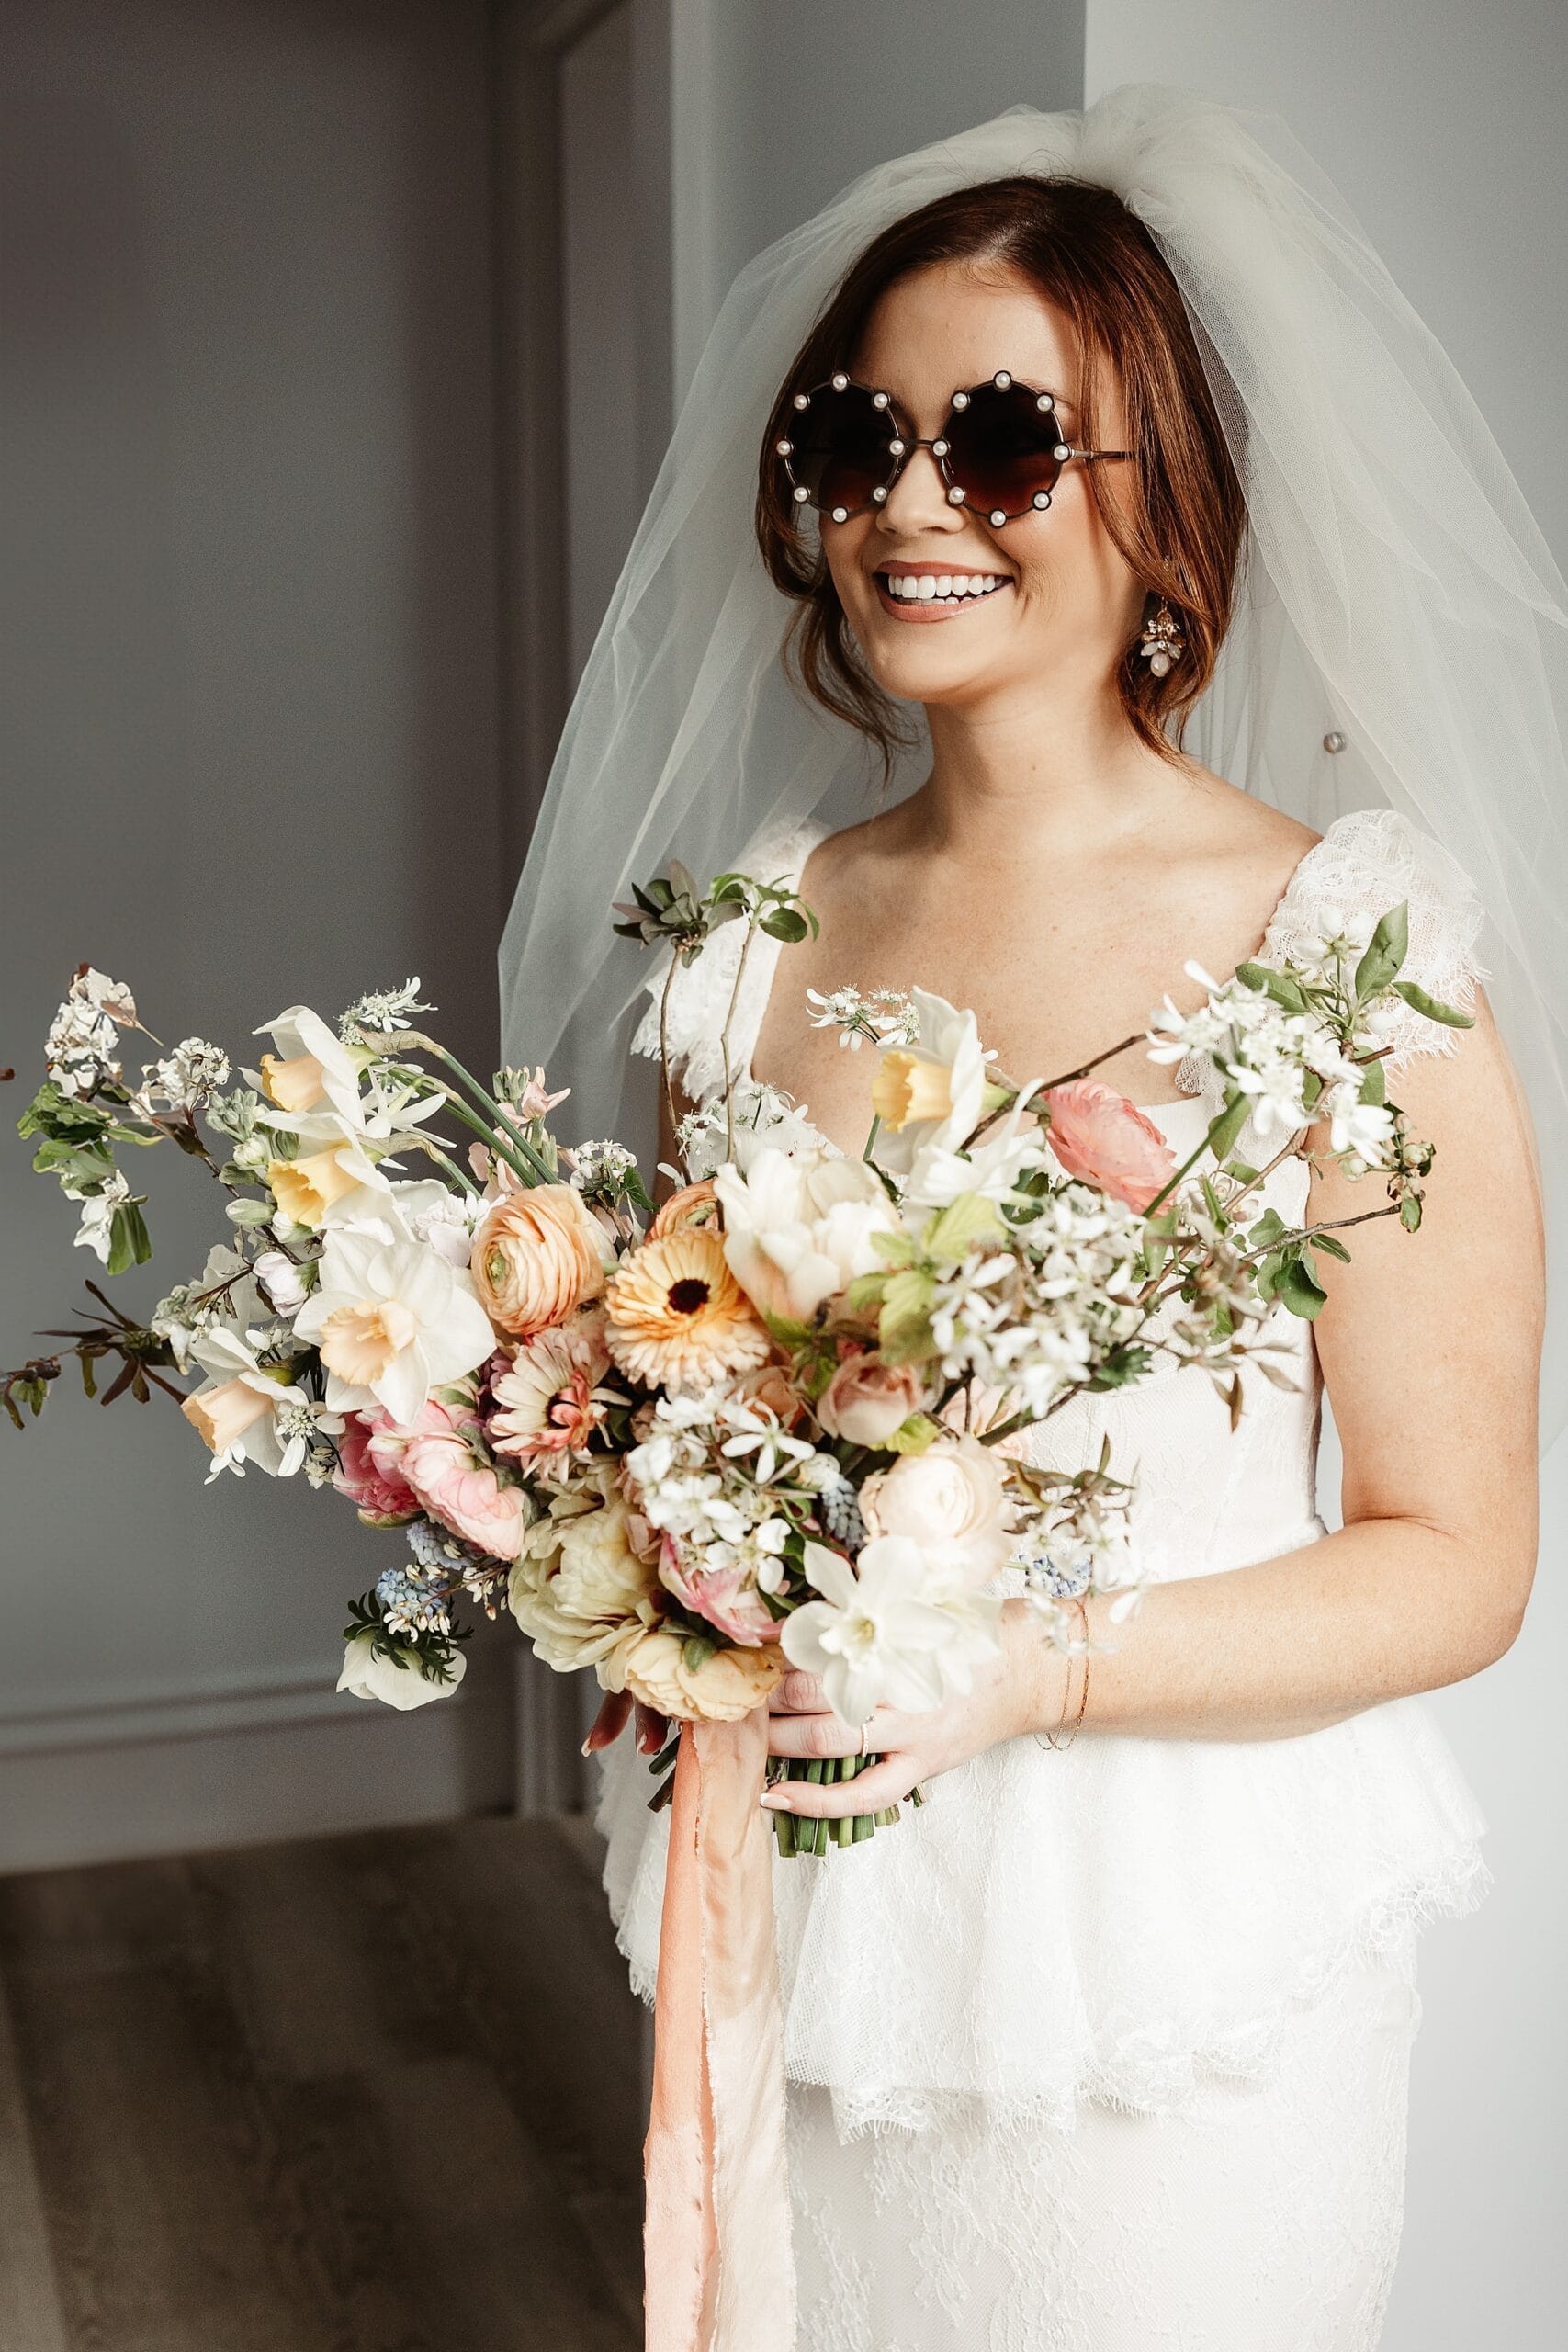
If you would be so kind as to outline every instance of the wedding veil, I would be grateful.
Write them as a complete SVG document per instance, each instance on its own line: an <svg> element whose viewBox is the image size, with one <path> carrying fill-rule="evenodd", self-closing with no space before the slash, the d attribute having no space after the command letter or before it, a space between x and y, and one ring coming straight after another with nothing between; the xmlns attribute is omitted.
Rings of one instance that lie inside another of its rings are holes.
<svg viewBox="0 0 1568 2352"><path fill-rule="evenodd" d="M649 953L611 934L610 903L678 856L700 879L736 862L760 830L817 813L834 825L866 813L864 742L790 685L779 657L789 606L764 572L751 530L759 442L784 371L849 265L885 225L954 187L1021 173L1066 174L1112 187L1152 233L1186 300L1248 511L1244 579L1215 674L1189 722L1185 747L1201 763L1320 830L1348 808L1391 805L1432 835L1472 876L1486 913L1481 950L1491 1001L1533 1111L1552 1248L1568 1165L1562 1026L1567 989L1564 714L1568 707L1568 591L1504 458L1449 358L1398 289L1340 197L1279 118L1241 112L1176 88L1124 85L1080 113L1014 105L991 120L871 170L740 271L714 325L569 713L501 948L503 1053L571 1086L576 1136L615 1136L646 1154L652 1139L654 1068L627 1053ZM1553 1331L1543 1385L1543 1434L1568 1413L1568 1345ZM896 780L903 790L926 773L919 757Z"/></svg>

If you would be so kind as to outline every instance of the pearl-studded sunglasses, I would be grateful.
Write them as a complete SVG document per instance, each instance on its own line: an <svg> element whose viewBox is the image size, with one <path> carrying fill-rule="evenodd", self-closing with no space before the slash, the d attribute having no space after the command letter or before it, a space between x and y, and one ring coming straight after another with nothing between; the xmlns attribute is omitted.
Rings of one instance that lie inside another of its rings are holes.
<svg viewBox="0 0 1568 2352"><path fill-rule="evenodd" d="M1133 451L1080 449L1063 437L1053 395L998 370L991 379L954 391L941 434L929 440L912 434L888 393L858 382L841 371L792 399L800 420L794 437L774 444L798 504L808 503L838 523L885 502L915 447L929 447L939 467L951 504L966 504L994 526L1047 507L1064 466L1075 458L1088 463L1130 458Z"/></svg>

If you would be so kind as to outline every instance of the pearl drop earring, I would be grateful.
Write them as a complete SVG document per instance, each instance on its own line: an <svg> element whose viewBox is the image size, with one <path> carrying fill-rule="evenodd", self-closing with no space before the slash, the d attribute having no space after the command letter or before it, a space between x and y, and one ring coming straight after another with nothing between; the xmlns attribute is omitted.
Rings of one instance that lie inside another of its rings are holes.
<svg viewBox="0 0 1568 2352"><path fill-rule="evenodd" d="M1139 643L1139 653L1148 663L1151 673L1158 678L1167 675L1185 651L1185 640L1166 600L1162 596L1154 617L1145 623Z"/></svg>

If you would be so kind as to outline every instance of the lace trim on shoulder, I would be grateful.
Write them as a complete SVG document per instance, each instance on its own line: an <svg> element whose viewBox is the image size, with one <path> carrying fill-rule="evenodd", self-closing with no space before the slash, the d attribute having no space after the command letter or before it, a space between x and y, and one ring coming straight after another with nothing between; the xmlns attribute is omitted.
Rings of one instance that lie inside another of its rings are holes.
<svg viewBox="0 0 1568 2352"><path fill-rule="evenodd" d="M695 960L680 967L671 987L667 1025L672 1073L691 1101L701 1104L720 1092L725 1082L721 1039L746 931L743 922L734 922L720 927ZM746 1072L768 998L779 943L759 933L748 955L730 1040L732 1065L739 1073ZM824 835L826 828L809 820L761 835L735 863L762 880L797 879L810 851ZM671 951L661 951L644 984L649 1001L631 1041L631 1050L653 1059L660 1056L660 1003L671 961Z"/></svg>
<svg viewBox="0 0 1568 2352"><path fill-rule="evenodd" d="M1472 1008L1476 985L1489 977L1474 954L1483 912L1470 877L1446 850L1396 810L1374 808L1350 811L1337 820L1301 861L1269 923L1260 959L1275 965L1301 954L1312 942L1335 933L1355 916L1379 917L1403 900L1407 904L1409 942L1403 975L1438 1000L1464 1012ZM1453 1053L1461 1034L1401 1005L1390 1034L1389 1068L1393 1070L1419 1053Z"/></svg>

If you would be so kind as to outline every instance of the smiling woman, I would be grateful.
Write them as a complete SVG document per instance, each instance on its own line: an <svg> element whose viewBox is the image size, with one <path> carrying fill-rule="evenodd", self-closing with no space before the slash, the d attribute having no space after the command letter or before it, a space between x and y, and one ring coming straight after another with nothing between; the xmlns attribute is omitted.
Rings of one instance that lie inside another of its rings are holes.
<svg viewBox="0 0 1568 2352"><path fill-rule="evenodd" d="M970 614L971 604L1013 588L986 628L1013 628L1031 604L1059 618L1066 603L1090 635L1111 628L1126 646L1117 685L1134 735L1159 754L1179 746L1183 718L1208 683L1229 618L1246 511L1240 485L1181 297L1145 226L1105 187L1021 175L966 187L889 227L855 262L794 359L763 436L757 505L758 539L770 577L796 605L784 650L809 693L871 738L889 775L896 748L907 740L895 704L923 697L924 671L906 672L884 626ZM1139 628L1162 605L1173 616L1186 658L1162 671L1140 659ZM823 536L811 546L797 527L806 503L823 511ZM1079 559L1096 542L1093 582Z"/></svg>

